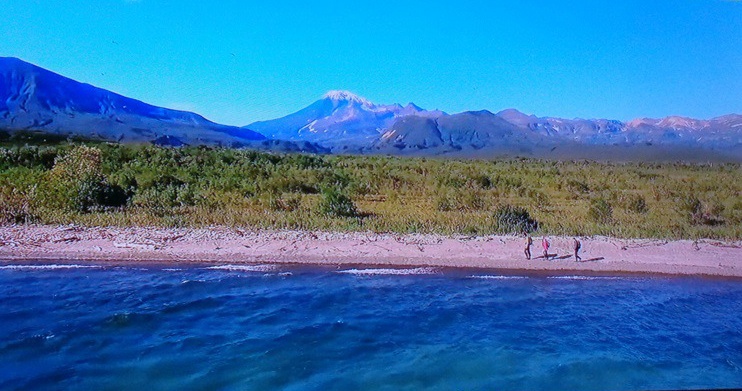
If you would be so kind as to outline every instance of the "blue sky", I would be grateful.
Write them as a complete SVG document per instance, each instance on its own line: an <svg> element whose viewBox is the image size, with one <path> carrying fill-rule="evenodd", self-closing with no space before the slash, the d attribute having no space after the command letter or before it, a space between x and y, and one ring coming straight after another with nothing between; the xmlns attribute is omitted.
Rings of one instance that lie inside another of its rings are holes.
<svg viewBox="0 0 742 391"><path fill-rule="evenodd" d="M157 105L195 111L214 121L235 125L282 116L308 105L330 89L348 89L377 103L413 102L425 108L455 112L484 109L495 112L511 106L536 115L622 119L681 115L704 118L742 111L742 2L717 0L567 1L398 1L348 2L238 1L92 0L88 1L0 0L5 17L0 27L0 56L15 56L63 75Z"/></svg>

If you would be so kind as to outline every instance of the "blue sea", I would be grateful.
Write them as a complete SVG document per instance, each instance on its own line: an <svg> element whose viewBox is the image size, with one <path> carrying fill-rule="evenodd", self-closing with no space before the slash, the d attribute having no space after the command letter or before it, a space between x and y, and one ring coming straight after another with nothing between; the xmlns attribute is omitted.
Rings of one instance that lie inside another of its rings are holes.
<svg viewBox="0 0 742 391"><path fill-rule="evenodd" d="M271 265L242 266L81 264L0 264L0 389L99 389L348 390L472 389L525 390L614 390L742 387L742 280L677 277L615 277L554 275L505 275L496 272L425 268L403 269L306 268Z"/></svg>

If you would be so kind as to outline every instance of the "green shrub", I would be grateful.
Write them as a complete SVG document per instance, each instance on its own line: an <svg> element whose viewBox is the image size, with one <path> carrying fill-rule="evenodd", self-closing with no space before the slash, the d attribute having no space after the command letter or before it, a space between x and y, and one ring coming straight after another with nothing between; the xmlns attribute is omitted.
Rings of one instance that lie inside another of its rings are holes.
<svg viewBox="0 0 742 391"><path fill-rule="evenodd" d="M64 180L76 180L90 177L97 178L102 177L102 158L100 149L83 145L75 147L65 154L56 157L51 173L54 176Z"/></svg>
<svg viewBox="0 0 742 391"><path fill-rule="evenodd" d="M107 182L102 185L98 198L98 203L103 206L112 207L120 207L125 206L128 202L129 198L133 195L133 191L128 191L118 185L109 184Z"/></svg>
<svg viewBox="0 0 742 391"><path fill-rule="evenodd" d="M25 146L9 148L0 148L0 169L8 167L18 166L31 168L34 167L52 168L58 152L56 148L48 147L31 146L25 145Z"/></svg>
<svg viewBox="0 0 742 391"><path fill-rule="evenodd" d="M438 176L436 178L437 185L440 187L455 188L460 188L466 185L466 179L460 175L455 173L442 173Z"/></svg>
<svg viewBox="0 0 742 391"><path fill-rule="evenodd" d="M473 190L463 191L457 189L453 191L444 193L439 193L435 200L435 206L438 211L448 211L473 212L487 209L487 203L485 202L485 198L480 191Z"/></svg>
<svg viewBox="0 0 742 391"><path fill-rule="evenodd" d="M687 196L679 200L679 208L681 212L691 225L707 225L711 226L720 225L724 223L723 217L719 216L723 213L724 209L723 205L717 203L708 210L705 208L703 203L696 196Z"/></svg>
<svg viewBox="0 0 742 391"><path fill-rule="evenodd" d="M643 214L648 212L648 208L645 200L643 196L637 195L628 197L626 208L630 211L636 213Z"/></svg>
<svg viewBox="0 0 742 391"><path fill-rule="evenodd" d="M534 205L539 208L546 208L550 206L550 204L548 196L542 192L538 190L528 188L525 192L525 195L532 201L532 205Z"/></svg>
<svg viewBox="0 0 742 391"><path fill-rule="evenodd" d="M88 212L98 206L103 197L104 187L105 185L102 179L90 176L91 177L85 177L71 183L73 194L71 198L71 210L78 212Z"/></svg>
<svg viewBox="0 0 742 391"><path fill-rule="evenodd" d="M324 188L321 195L322 197L319 205L319 209L322 214L333 217L356 217L359 215L356 207L350 198L335 187Z"/></svg>
<svg viewBox="0 0 742 391"><path fill-rule="evenodd" d="M34 220L34 216L32 212L32 200L35 187L28 192L25 192L17 188L5 187L0 187L0 224L21 224L28 223Z"/></svg>
<svg viewBox="0 0 742 391"><path fill-rule="evenodd" d="M503 176L497 175L491 180L492 186L499 189L501 188L505 190L512 191L520 191L523 186L523 181L520 177L507 176Z"/></svg>
<svg viewBox="0 0 742 391"><path fill-rule="evenodd" d="M569 179L566 183L566 188L571 192L577 194L590 192L590 189L588 185L583 182L577 180Z"/></svg>
<svg viewBox="0 0 742 391"><path fill-rule="evenodd" d="M489 176L481 174L474 174L476 175L472 175L470 179L475 188L478 188L486 190L492 188L493 184Z"/></svg>
<svg viewBox="0 0 742 391"><path fill-rule="evenodd" d="M742 224L742 200L736 200L730 207L726 209L726 214L727 218L731 224L739 225Z"/></svg>
<svg viewBox="0 0 742 391"><path fill-rule="evenodd" d="M692 195L688 195L679 199L679 210L681 214L682 212L684 218L692 224L699 224L703 213L703 205L700 200L696 197Z"/></svg>
<svg viewBox="0 0 742 391"><path fill-rule="evenodd" d="M130 200L134 206L152 209L154 210L196 205L197 198L193 187L186 184L179 185L171 184L171 185L151 187L138 190Z"/></svg>
<svg viewBox="0 0 742 391"><path fill-rule="evenodd" d="M529 232L537 230L539 226L539 224L536 220L532 219L529 213L526 209L509 205L505 205L497 208L494 214L494 232L502 234L518 234L524 232Z"/></svg>
<svg viewBox="0 0 742 391"><path fill-rule="evenodd" d="M43 206L51 208L57 208L68 211L86 213L101 205L106 186L105 179L101 169L102 163L101 151L96 148L82 145L75 147L65 154L58 156L55 160L53 168L49 171L46 183L41 187L41 198Z"/></svg>
<svg viewBox="0 0 742 391"><path fill-rule="evenodd" d="M445 193L439 193L436 197L435 202L435 206L438 211L442 211L444 212L451 211L455 209L455 203L454 199Z"/></svg>
<svg viewBox="0 0 742 391"><path fill-rule="evenodd" d="M280 195L270 194L268 202L269 208L274 211L279 211L290 212L298 210L301 205L301 196L297 195Z"/></svg>
<svg viewBox="0 0 742 391"><path fill-rule="evenodd" d="M612 216L613 209L610 203L606 200L602 198L597 198L592 200L588 213L589 218L593 221L600 224L610 224L613 220L613 214Z"/></svg>

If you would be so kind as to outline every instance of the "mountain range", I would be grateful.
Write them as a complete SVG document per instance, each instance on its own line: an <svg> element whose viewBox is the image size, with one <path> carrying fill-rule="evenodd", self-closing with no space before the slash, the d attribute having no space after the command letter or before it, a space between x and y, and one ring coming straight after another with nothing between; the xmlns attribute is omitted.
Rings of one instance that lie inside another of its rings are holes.
<svg viewBox="0 0 742 391"><path fill-rule="evenodd" d="M705 120L674 116L658 119L642 118L627 122L605 119L568 119L527 115L515 109L508 109L495 113L485 110L448 114L439 110L427 111L412 103L402 106L398 104L380 105L346 91L332 91L304 109L284 117L268 121L256 122L245 127L259 132L267 137L319 142L335 152L378 153L401 155L468 157L483 158L502 155L565 158L608 158L612 160L677 159L702 161L716 158L736 160L742 159L742 115L733 114Z"/></svg>
<svg viewBox="0 0 742 391"><path fill-rule="evenodd" d="M542 157L560 159L649 160L742 161L742 115L732 114L706 120L674 116L658 119L643 118L625 122L606 119L567 119L529 115L512 108L495 113L485 110L450 114L437 110L426 110L414 104L377 104L347 91L331 91L305 108L281 118L253 123L241 128L214 123L197 114L154 106L73 80L15 58L0 58L0 129L12 132L26 130L82 136L121 142L150 142L163 145L203 144L285 151L302 151L314 153L345 153L484 158L507 156Z"/></svg>
<svg viewBox="0 0 742 391"><path fill-rule="evenodd" d="M270 140L259 133L237 127L221 125L210 121L195 113L158 107L80 82L68 78L15 58L0 57L0 129L11 132L22 131L38 131L55 134L81 136L87 138L121 142L151 142L156 144L178 146L188 144L200 144L274 149L286 151L327 152L324 148L305 142L286 142L279 140Z"/></svg>

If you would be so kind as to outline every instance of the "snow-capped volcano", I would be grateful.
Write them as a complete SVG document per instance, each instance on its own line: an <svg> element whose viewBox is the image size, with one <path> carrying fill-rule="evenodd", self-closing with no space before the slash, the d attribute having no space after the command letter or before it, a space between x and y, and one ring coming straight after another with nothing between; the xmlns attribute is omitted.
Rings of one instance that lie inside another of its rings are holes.
<svg viewBox="0 0 742 391"><path fill-rule="evenodd" d="M392 125L397 118L411 115L428 116L435 116L443 114L437 111L428 112L411 103L406 106L398 104L378 105L365 98L345 90L332 90L323 95L321 99L299 111L284 117L272 120L253 123L245 127L271 138L293 140L304 140L322 142L328 145L357 145L361 146L379 138L382 133Z"/></svg>
<svg viewBox="0 0 742 391"><path fill-rule="evenodd" d="M459 157L531 156L560 159L589 158L630 160L687 159L693 161L742 161L742 115L731 114L709 119L696 119L679 116L660 118L641 118L626 122L604 119L541 117L511 109L493 113L486 110L470 111L449 115L440 111L427 111L413 104L377 104L352 92L341 90L329 91L308 107L282 118L254 123L244 128L216 124L197 114L158 107L67 78L18 59L0 57L0 135L28 131L68 135L123 142L151 142L165 145L204 144L245 147L282 151L406 154L425 156L445 155Z"/></svg>
<svg viewBox="0 0 742 391"><path fill-rule="evenodd" d="M365 98L357 95L349 91L345 90L332 90L324 94L322 98L340 102L343 101L358 103L366 106L370 108L374 106L372 102Z"/></svg>

